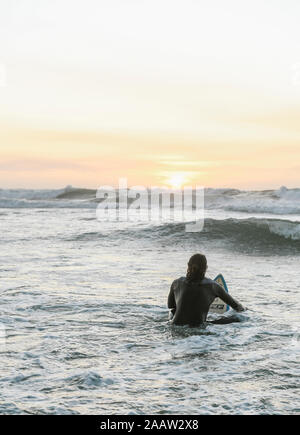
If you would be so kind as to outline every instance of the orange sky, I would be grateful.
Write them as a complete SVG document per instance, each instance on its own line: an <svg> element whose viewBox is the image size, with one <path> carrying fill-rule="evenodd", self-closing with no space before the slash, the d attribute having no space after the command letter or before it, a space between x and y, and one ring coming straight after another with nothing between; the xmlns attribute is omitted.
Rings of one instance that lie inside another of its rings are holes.
<svg viewBox="0 0 300 435"><path fill-rule="evenodd" d="M13 1L4 6L0 18L0 148L0 187L49 188L71 185L97 188L102 184L117 184L120 177L127 177L130 185L195 184L213 187L262 188L295 187L300 185L300 70L299 31L300 3L293 0L242 3L234 0L222 1L167 0L163 2L142 0L76 1L24 0L23 4Z"/></svg>

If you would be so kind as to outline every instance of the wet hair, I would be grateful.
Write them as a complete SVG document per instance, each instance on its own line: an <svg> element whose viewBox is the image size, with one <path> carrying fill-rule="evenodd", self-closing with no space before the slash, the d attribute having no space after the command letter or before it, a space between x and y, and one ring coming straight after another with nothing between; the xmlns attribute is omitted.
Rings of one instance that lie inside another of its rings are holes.
<svg viewBox="0 0 300 435"><path fill-rule="evenodd" d="M192 282L204 279L207 268L207 260L204 254L194 254L189 260L188 265L188 269L186 277L188 283L192 283Z"/></svg>

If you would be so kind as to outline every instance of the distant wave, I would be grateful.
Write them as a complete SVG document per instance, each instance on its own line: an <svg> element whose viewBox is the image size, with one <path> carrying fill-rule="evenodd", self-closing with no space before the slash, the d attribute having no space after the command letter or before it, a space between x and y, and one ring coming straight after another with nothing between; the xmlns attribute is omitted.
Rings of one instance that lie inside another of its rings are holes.
<svg viewBox="0 0 300 435"><path fill-rule="evenodd" d="M67 186L62 189L56 189L50 190L46 189L42 190L20 189L0 189L0 208L95 208L96 190L80 188L75 188L71 186Z"/></svg>
<svg viewBox="0 0 300 435"><path fill-rule="evenodd" d="M205 209L210 210L220 210L247 213L265 213L277 215L284 214L300 214L300 189L288 189L284 186L277 190L251 191L243 191L236 189L219 189L205 188ZM15 189L0 189L0 208L96 208L97 203L96 194L96 190L67 186L63 189L45 190Z"/></svg>
<svg viewBox="0 0 300 435"><path fill-rule="evenodd" d="M277 190L253 191L224 190L216 189L208 189L205 192L205 207L208 209L222 209L228 211L232 211L252 213L287 214L300 214L300 189L288 189L284 186Z"/></svg>
<svg viewBox="0 0 300 435"><path fill-rule="evenodd" d="M57 199L86 199L95 200L96 198L96 190L91 189L77 188L73 188L69 185L64 191L56 196Z"/></svg>

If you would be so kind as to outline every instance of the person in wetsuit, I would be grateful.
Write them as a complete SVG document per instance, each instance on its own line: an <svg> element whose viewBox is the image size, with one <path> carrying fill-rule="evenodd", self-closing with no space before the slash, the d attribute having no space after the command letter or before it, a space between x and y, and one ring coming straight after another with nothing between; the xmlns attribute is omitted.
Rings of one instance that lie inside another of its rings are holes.
<svg viewBox="0 0 300 435"><path fill-rule="evenodd" d="M168 298L168 307L171 311L173 315L172 322L176 325L184 325L197 326L205 323L210 306L217 296L238 312L244 311L244 307L227 293L222 286L212 280L205 277L207 266L207 260L204 254L195 254L189 259L186 277L182 277L173 281ZM224 320L214 321L211 323L230 323L224 317Z"/></svg>

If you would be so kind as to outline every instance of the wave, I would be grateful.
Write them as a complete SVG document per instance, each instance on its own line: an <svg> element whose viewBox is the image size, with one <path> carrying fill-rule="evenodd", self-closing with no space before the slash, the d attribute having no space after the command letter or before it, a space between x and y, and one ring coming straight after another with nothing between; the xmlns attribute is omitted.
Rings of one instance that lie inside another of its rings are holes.
<svg viewBox="0 0 300 435"><path fill-rule="evenodd" d="M20 189L0 189L0 208L59 208L95 208L96 190L80 188L75 188L71 186L67 186L62 189L55 189L51 190L47 189L42 190Z"/></svg>
<svg viewBox="0 0 300 435"><path fill-rule="evenodd" d="M114 383L114 380L110 378L105 379L96 372L90 371L85 371L87 372L82 372L75 374L74 374L63 380L67 385L73 386L82 389L87 389L98 388L98 387L110 385Z"/></svg>
<svg viewBox="0 0 300 435"><path fill-rule="evenodd" d="M210 209L222 209L228 211L252 213L285 214L300 214L300 189L288 189L284 186L277 190L251 191L240 191L231 189L221 192L217 189L205 191L205 208Z"/></svg>
<svg viewBox="0 0 300 435"><path fill-rule="evenodd" d="M227 238L229 237L250 239L271 240L279 241L281 239L289 241L300 241L300 223L292 221L279 219L260 219L256 218L240 219L233 219L232 218L223 220L207 219L204 226L204 231L213 234L217 237L223 237Z"/></svg>
<svg viewBox="0 0 300 435"><path fill-rule="evenodd" d="M89 199L93 201L96 199L96 191L95 189L75 188L71 187L73 186L67 186L62 193L58 194L55 199L72 199L70 200L79 199Z"/></svg>
<svg viewBox="0 0 300 435"><path fill-rule="evenodd" d="M67 240L69 241L91 243L95 242L107 245L118 245L133 241L138 241L144 245L148 242L162 246L182 246L189 250L192 246L196 249L200 249L209 246L213 249L218 247L250 254L269 253L280 255L300 254L300 222L278 219L260 219L256 218L240 219L228 218L230 219L205 219L204 227L202 231L198 232L185 232L185 224L181 223L168 223L143 226L137 226L124 229L111 228L107 231L103 227L101 231L87 232L77 234Z"/></svg>
<svg viewBox="0 0 300 435"><path fill-rule="evenodd" d="M215 246L221 245L226 248L231 248L233 244L235 249L242 250L245 252L259 252L270 251L278 253L300 253L300 222L295 222L287 220L275 219L259 219L255 218L241 219L228 218L223 220L213 219L205 219L203 231L190 233L185 231L185 224L181 223L166 223L161 225L149 226L145 228L134 228L123 230L117 230L105 235L101 233L101 237L109 238L112 240L128 240L138 239L142 241L149 239L155 243L174 246L182 244L193 245L211 244ZM85 233L77 236L76 240L82 240L89 241L99 239L100 234Z"/></svg>
<svg viewBox="0 0 300 435"><path fill-rule="evenodd" d="M252 191L244 191L236 189L219 189L205 188L205 209L210 210L222 210L230 212L236 212L256 214L272 214L277 215L300 214L300 189L289 189L284 186L276 190ZM45 190L15 189L0 189L0 208L96 208L98 200L96 198L96 190L67 186L62 189Z"/></svg>

